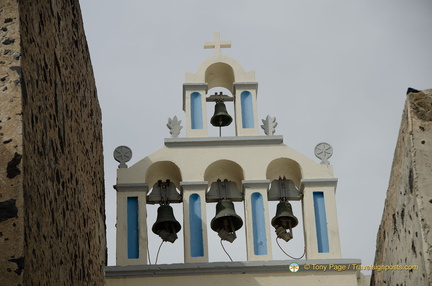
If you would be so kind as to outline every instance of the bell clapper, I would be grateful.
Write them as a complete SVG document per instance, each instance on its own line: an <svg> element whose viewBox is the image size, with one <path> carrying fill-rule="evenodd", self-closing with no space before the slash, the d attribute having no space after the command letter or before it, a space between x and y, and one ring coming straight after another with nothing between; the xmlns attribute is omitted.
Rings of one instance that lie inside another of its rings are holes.
<svg viewBox="0 0 432 286"><path fill-rule="evenodd" d="M219 124L220 122L219 127L219 137L221 137L221 126L222 122L220 119Z"/></svg>
<svg viewBox="0 0 432 286"><path fill-rule="evenodd" d="M222 228L218 230L218 236L223 240L229 241L231 243L236 239L236 235L233 223L231 219L229 218L225 218L223 222L223 228Z"/></svg>

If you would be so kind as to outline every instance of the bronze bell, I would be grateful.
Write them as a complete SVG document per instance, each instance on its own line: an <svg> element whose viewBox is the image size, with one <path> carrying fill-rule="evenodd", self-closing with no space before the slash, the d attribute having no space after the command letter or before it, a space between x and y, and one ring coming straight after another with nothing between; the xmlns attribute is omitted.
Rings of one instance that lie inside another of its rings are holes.
<svg viewBox="0 0 432 286"><path fill-rule="evenodd" d="M158 209L157 221L153 224L152 229L153 232L161 237L163 241L168 241L172 243L178 238L176 233L181 230L181 226L179 222L175 218L173 212L173 208L168 205L161 205Z"/></svg>
<svg viewBox="0 0 432 286"><path fill-rule="evenodd" d="M226 240L232 243L236 238L235 232L242 227L243 223L241 217L236 214L233 202L229 200L223 199L217 203L216 208L216 213L215 217L211 220L211 226L212 230L216 231L222 240Z"/></svg>
<svg viewBox="0 0 432 286"><path fill-rule="evenodd" d="M292 233L292 228L298 225L298 219L293 215L292 208L291 204L287 201L280 201L277 206L276 216L271 221L272 226L275 227L275 231L278 238L283 238L286 242L293 238ZM291 232L287 232L288 229Z"/></svg>
<svg viewBox="0 0 432 286"><path fill-rule="evenodd" d="M233 120L231 116L227 113L226 107L223 101L218 101L215 106L215 111L210 121L213 126L220 127L229 126Z"/></svg>

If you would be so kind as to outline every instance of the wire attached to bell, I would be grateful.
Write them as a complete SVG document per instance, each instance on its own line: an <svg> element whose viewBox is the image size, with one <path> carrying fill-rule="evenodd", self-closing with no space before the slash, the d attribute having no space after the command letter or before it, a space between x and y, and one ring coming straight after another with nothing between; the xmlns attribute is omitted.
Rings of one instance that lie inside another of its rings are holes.
<svg viewBox="0 0 432 286"><path fill-rule="evenodd" d="M275 240L278 246L283 253L290 258L296 260L302 259L305 255L306 253L306 249L304 246L304 251L302 255L299 257L295 257L288 254L281 246L278 241L278 239L276 236L276 240Z"/></svg>
<svg viewBox="0 0 432 286"><path fill-rule="evenodd" d="M226 107L222 98L218 98L216 101L215 110L214 114L211 119L210 122L213 126L218 127L219 127L219 137L221 137L221 127L229 126L232 122L233 121L232 117L228 114Z"/></svg>

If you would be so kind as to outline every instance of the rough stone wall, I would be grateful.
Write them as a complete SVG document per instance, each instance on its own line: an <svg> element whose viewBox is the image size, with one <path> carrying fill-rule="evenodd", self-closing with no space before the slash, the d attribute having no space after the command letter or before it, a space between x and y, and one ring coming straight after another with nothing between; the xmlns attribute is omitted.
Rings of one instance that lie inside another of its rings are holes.
<svg viewBox="0 0 432 286"><path fill-rule="evenodd" d="M409 93L404 110L397 144L395 152L390 181L382 221L378 232L375 265L416 265L420 268L416 270L387 271L373 272L371 281L371 285L432 285L432 234L431 230L432 224L432 89Z"/></svg>
<svg viewBox="0 0 432 286"><path fill-rule="evenodd" d="M14 201L16 212L8 211L5 220L0 222L0 285L103 285L106 254L102 139L101 116L89 54L83 28L79 0L51 0L28 1L2 0L0 7L0 24L8 27L6 32L2 27L0 54L2 83L7 89L0 87L1 100L0 127L3 134L0 149L0 218L4 212L4 203Z"/></svg>
<svg viewBox="0 0 432 286"><path fill-rule="evenodd" d="M22 91L20 81L20 29L18 17L19 13L16 1L12 0L2 0L0 7L0 285L19 285L22 281L22 272L24 252L24 222L22 156L23 152L22 127Z"/></svg>

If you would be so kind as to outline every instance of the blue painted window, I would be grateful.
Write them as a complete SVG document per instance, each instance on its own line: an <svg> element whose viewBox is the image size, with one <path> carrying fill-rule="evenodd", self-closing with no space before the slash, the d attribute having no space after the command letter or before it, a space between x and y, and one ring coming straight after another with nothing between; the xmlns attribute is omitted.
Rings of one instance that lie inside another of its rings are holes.
<svg viewBox="0 0 432 286"><path fill-rule="evenodd" d="M197 92L193 92L191 95L191 128L194 129L202 129L203 127L202 105L202 98L201 94Z"/></svg>
<svg viewBox="0 0 432 286"><path fill-rule="evenodd" d="M190 234L190 241L191 257L200 257L204 256L203 236L202 229L201 205L201 200L199 194L192 194L189 198L189 212Z"/></svg>
<svg viewBox="0 0 432 286"><path fill-rule="evenodd" d="M325 203L324 196L323 192L313 192L313 197L315 217L316 229L317 240L318 246L318 253L329 253L329 243L327 223Z"/></svg>
<svg viewBox="0 0 432 286"><path fill-rule="evenodd" d="M254 255L267 255L267 244L266 235L265 218L263 198L261 194L256 192L251 195L252 219L253 230L254 248Z"/></svg>
<svg viewBox="0 0 432 286"><path fill-rule="evenodd" d="M241 99L242 119L242 128L254 128L254 115L252 101L252 94L248 91L243 91L241 94Z"/></svg>
<svg viewBox="0 0 432 286"><path fill-rule="evenodd" d="M135 259L139 258L139 240L138 217L138 197L128 197L127 200L127 241L128 259Z"/></svg>

